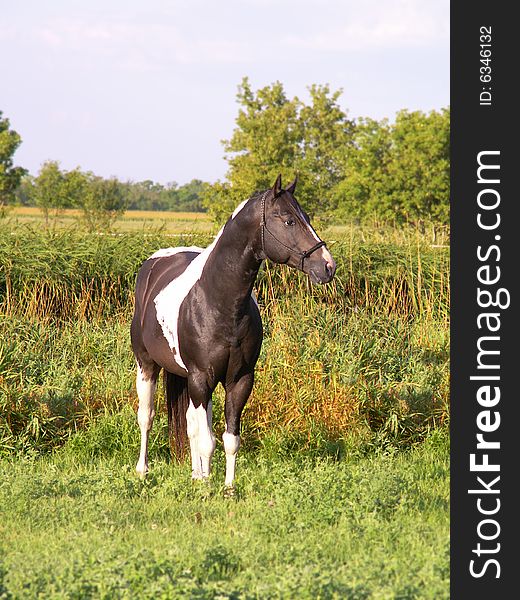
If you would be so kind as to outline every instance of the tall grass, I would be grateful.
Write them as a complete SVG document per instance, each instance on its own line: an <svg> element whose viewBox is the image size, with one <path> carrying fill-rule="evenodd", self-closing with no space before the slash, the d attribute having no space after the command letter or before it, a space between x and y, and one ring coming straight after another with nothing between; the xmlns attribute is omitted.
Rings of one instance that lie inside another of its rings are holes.
<svg viewBox="0 0 520 600"><path fill-rule="evenodd" d="M13 232L4 231L0 235L0 306L4 314L22 314L33 318L80 319L105 318L127 313L131 305L133 288L137 271L142 261L159 247L178 245L207 244L208 236L191 236L174 238L155 232L145 232L116 236L92 234L71 229L40 231L28 228Z"/></svg>
<svg viewBox="0 0 520 600"><path fill-rule="evenodd" d="M449 257L447 248L431 246L428 236L401 230L374 231L349 228L329 244L339 266L335 280L325 287L311 286L306 276L268 263L259 276L256 290L264 320L265 340L257 371L257 382L244 416L245 442L314 448L325 446L339 450L353 434L368 448L409 445L421 439L428 430L446 423L448 416ZM117 412L125 404L136 405L133 381L133 363L128 330L132 312L135 275L142 261L158 248L173 245L208 245L209 236L198 234L175 239L156 231L102 237L66 228L48 232L25 228L0 233L0 452L51 448L63 443L70 433L89 425L100 414ZM222 391L218 391L216 406L217 432L222 426Z"/></svg>
<svg viewBox="0 0 520 600"><path fill-rule="evenodd" d="M131 303L136 272L143 260L158 248L172 245L172 238L160 233L136 233L119 236L103 236L64 229L53 231L41 231L25 228L14 234L4 230L0 235L0 306L5 314L21 312L27 316L69 318L105 317L127 311ZM351 238L332 242L331 247L338 264L338 274L332 283L322 288L310 286L306 277L293 271L267 264L257 283L257 295L266 306L286 295L307 304L312 298L346 309L365 306L374 312L394 312L403 316L429 314L447 321L449 308L449 284L448 251L443 248L433 248L410 238L407 244L393 241L361 243ZM173 245L207 245L211 238L204 234L187 234L174 240Z"/></svg>

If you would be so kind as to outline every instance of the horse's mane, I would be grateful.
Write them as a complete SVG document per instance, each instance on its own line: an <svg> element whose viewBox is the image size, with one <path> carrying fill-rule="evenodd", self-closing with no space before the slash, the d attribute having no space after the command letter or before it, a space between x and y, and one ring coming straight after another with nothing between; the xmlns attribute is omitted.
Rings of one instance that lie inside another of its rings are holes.
<svg viewBox="0 0 520 600"><path fill-rule="evenodd" d="M258 199L264 194L266 190L256 190L249 199L250 200L254 200Z"/></svg>

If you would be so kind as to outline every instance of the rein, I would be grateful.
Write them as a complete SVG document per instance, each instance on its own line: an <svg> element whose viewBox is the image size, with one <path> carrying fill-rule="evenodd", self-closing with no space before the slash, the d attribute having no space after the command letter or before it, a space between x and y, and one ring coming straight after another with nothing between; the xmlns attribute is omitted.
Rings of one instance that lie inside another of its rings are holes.
<svg viewBox="0 0 520 600"><path fill-rule="evenodd" d="M285 248L291 251L291 253L296 254L300 257L300 269L303 270L304 260L310 256L314 252L318 249L326 245L326 241L321 241L317 243L309 249L303 252L294 249L288 246L280 240L271 232L267 226L265 212L265 201L270 190L266 190L261 197L261 240L262 250L265 256L267 257L265 250L265 231L267 231L276 241L278 243Z"/></svg>

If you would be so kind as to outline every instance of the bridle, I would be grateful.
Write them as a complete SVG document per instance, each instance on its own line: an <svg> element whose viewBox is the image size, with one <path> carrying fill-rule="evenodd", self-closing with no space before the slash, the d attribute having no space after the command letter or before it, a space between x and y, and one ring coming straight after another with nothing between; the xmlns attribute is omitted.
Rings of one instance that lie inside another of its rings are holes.
<svg viewBox="0 0 520 600"><path fill-rule="evenodd" d="M299 268L303 271L304 261L309 256L318 249L326 245L326 241L321 241L317 243L309 249L303 252L297 250L288 246L276 237L269 229L266 224L265 203L268 193L272 190L268 190L263 193L261 200L261 242L263 254L267 257L265 249L265 230L275 239L277 243L300 257L300 263Z"/></svg>

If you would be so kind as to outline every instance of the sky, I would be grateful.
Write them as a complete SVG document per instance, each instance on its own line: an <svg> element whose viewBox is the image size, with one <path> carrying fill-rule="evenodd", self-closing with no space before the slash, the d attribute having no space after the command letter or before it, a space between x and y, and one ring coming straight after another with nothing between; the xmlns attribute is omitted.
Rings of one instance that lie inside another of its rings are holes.
<svg viewBox="0 0 520 600"><path fill-rule="evenodd" d="M195 178L211 182L225 178L227 167L221 140L231 138L238 110L236 91L243 77L248 76L254 90L280 80L288 96L306 100L310 84L329 84L332 90L344 90L338 102L350 117L393 118L399 109L434 111L449 105L449 0L131 0L0 0L0 110L23 139L14 161L36 175L44 160L58 160L64 170L79 167L105 177L115 176L122 180L186 183Z"/></svg>

